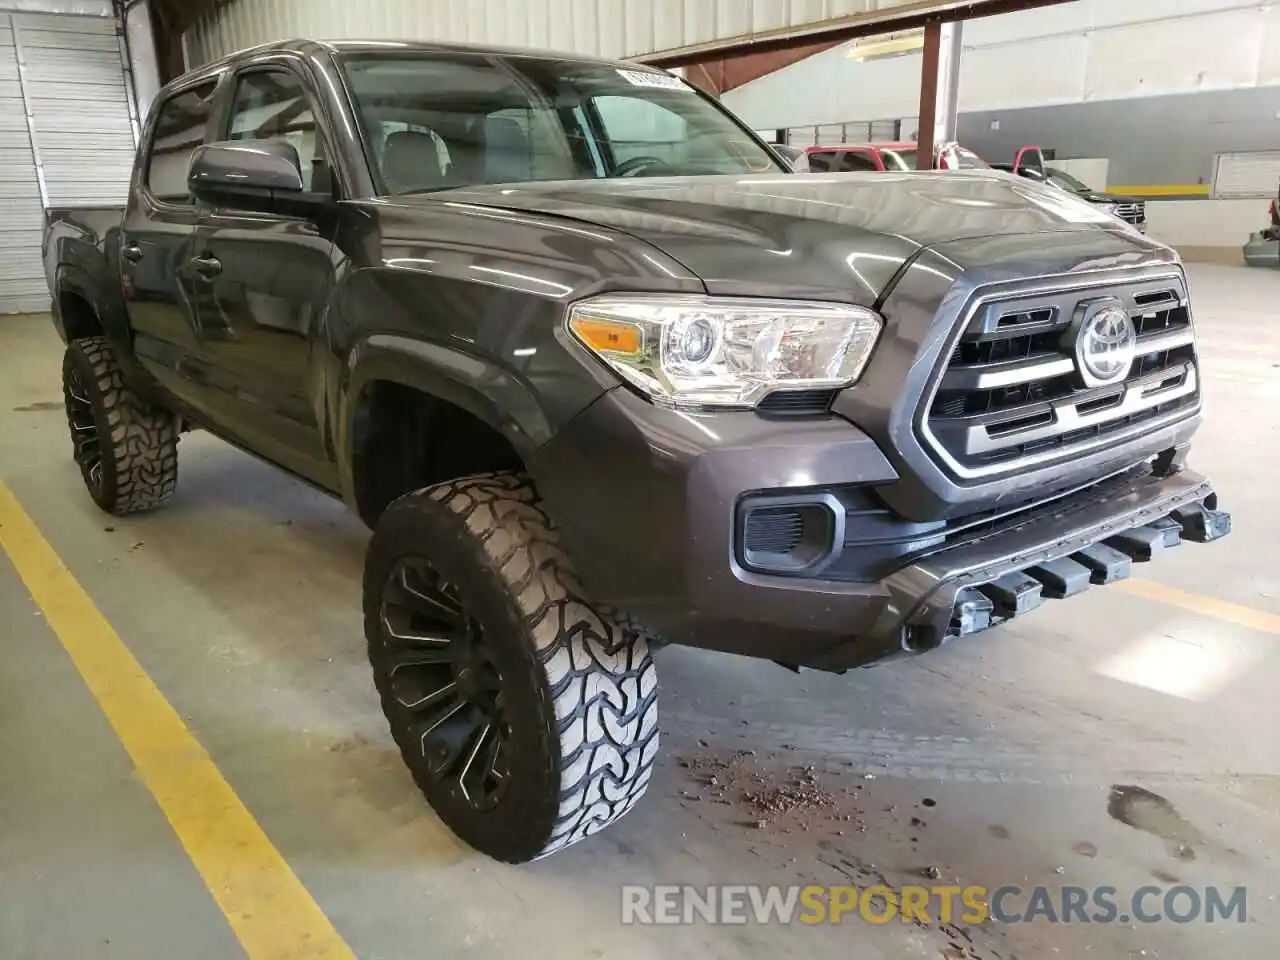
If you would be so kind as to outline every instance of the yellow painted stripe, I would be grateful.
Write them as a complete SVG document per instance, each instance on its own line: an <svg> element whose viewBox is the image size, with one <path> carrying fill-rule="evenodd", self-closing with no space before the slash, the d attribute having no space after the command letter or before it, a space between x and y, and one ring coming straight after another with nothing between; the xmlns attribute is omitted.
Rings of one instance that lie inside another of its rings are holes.
<svg viewBox="0 0 1280 960"><path fill-rule="evenodd" d="M1129 579L1115 584L1136 595L1183 609L1190 612L1268 633L1280 635L1280 616L1225 601L1188 592L1153 581Z"/></svg>
<svg viewBox="0 0 1280 960"><path fill-rule="evenodd" d="M312 960L355 957L351 951L186 726L43 536L8 488L0 482L0 542L44 617L67 651L174 830L249 957L256 960Z"/></svg>
<svg viewBox="0 0 1280 960"><path fill-rule="evenodd" d="M1180 196L1199 197L1209 197L1211 190L1210 186L1205 184L1160 184L1158 185L1122 185L1106 187L1106 192L1119 195L1126 195L1140 198L1151 197L1176 197Z"/></svg>

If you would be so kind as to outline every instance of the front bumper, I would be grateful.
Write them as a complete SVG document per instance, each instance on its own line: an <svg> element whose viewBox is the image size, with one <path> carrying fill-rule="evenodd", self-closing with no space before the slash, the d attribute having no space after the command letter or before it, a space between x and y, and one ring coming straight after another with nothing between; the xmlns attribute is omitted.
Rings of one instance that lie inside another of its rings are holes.
<svg viewBox="0 0 1280 960"><path fill-rule="evenodd" d="M1149 562L1184 541L1207 543L1227 535L1231 529L1230 514L1218 509L1218 497L1207 479L1186 469L1164 476L1145 470L1117 477L1057 501L1024 511L970 538L906 565L881 582L890 598L882 618L868 635L838 646L808 665L836 670L866 662L867 653L921 652L1032 612L1049 600L1071 598L1096 585L1106 585L1129 577L1133 563Z"/></svg>
<svg viewBox="0 0 1280 960"><path fill-rule="evenodd" d="M752 573L735 560L735 516L743 499L766 491L799 493L858 485L873 489L899 480L892 467L868 436L842 419L772 422L750 413L717 415L710 418L654 407L622 388L606 393L543 447L531 469L562 539L592 600L627 611L666 640L826 670L842 670L902 654L920 652L1029 612L1049 599L1071 597L1093 584L1107 584L1128 575L1131 563L1148 560L1184 540L1207 542L1229 533L1230 517L1217 509L1217 496L1208 480L1181 467L1174 452L1109 479L958 531L898 561L892 570L866 582Z"/></svg>

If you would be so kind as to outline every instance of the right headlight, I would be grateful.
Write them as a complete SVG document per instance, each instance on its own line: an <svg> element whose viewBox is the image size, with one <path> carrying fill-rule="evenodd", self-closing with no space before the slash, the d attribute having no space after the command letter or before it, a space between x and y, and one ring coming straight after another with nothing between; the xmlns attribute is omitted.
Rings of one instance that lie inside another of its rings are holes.
<svg viewBox="0 0 1280 960"><path fill-rule="evenodd" d="M568 327L577 340L655 401L672 405L752 407L768 394L781 390L839 388L853 384L864 370L883 325L876 313L858 306L806 301L676 295L610 294L582 301L569 308Z"/></svg>

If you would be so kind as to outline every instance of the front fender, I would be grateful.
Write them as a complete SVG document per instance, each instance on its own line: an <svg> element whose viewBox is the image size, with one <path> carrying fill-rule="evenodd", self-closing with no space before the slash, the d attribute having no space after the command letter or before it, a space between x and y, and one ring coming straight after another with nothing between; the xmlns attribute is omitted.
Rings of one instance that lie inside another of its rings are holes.
<svg viewBox="0 0 1280 960"><path fill-rule="evenodd" d="M532 389L509 370L481 357L434 342L402 334L385 332L370 334L355 344L348 353L340 393L339 429L340 473L345 497L353 504L353 436L358 405L369 383L388 380L420 391L467 411L503 435L527 463L536 450L551 438L554 429Z"/></svg>

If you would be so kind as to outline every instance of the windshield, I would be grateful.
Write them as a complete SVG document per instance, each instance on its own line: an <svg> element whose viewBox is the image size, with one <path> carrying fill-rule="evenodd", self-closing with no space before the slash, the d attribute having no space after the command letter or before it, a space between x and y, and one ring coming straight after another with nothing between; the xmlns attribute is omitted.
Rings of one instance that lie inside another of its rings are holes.
<svg viewBox="0 0 1280 960"><path fill-rule="evenodd" d="M1089 191L1092 189L1088 185L1077 179L1056 168L1049 168L1047 172L1050 180L1059 186L1072 191Z"/></svg>
<svg viewBox="0 0 1280 960"><path fill-rule="evenodd" d="M740 125L678 77L644 68L626 69L600 63L516 56L496 58L471 54L383 55L345 58L344 64L375 174L384 193L398 194L431 191L460 185L617 177L779 172L783 166Z"/></svg>

